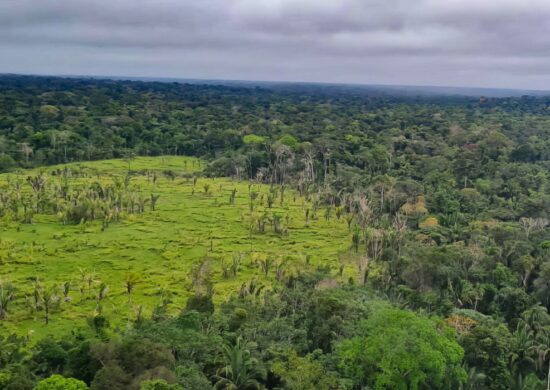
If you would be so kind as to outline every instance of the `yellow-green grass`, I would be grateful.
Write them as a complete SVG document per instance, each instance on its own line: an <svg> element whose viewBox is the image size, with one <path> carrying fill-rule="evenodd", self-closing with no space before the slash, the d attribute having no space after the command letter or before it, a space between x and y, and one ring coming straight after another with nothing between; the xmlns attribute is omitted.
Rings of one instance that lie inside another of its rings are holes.
<svg viewBox="0 0 550 390"><path fill-rule="evenodd" d="M324 265L332 267L335 275L339 267L341 254L349 252L350 239L345 221L333 217L326 221L323 210L319 210L318 218L305 223L305 209L312 207L293 191L287 189L283 206L278 198L272 209L267 209L266 200L269 186L223 178L198 178L194 191L190 173L201 168L198 160L185 157L168 157L146 158L138 157L129 162L132 171L173 171L179 175L175 180L160 174L155 183L144 174L135 174L130 185L146 194L161 194L155 211L137 215L127 215L119 223L112 223L104 231L100 221L76 225L63 225L55 215L36 215L31 225L0 220L0 281L13 283L17 289L16 299L10 307L8 318L0 321L0 333L16 332L20 334L34 333L39 336L68 330L85 325L85 319L94 313L96 306L95 296L101 280L109 286L108 294L102 305L104 313L113 324L123 326L125 321L135 319L139 305L146 317L161 300L160 290L171 292L172 299L169 309L172 314L181 309L192 292L192 271L206 255L214 284L214 301L219 303L238 291L243 282L256 278L266 286L276 284L274 269L265 277L253 259L266 256L285 264L287 274L306 267L306 258L312 266ZM64 302L51 315L50 323L45 325L43 311L32 313L25 303L25 297L33 293L33 277L38 277L45 286L71 281L70 302ZM265 234L250 231L249 189L261 193L256 201L255 212L277 212L289 221L289 233L284 236L276 235L269 226ZM127 175L128 161L109 160L66 165L74 169L79 167L93 173L89 178L73 178L69 182L95 181L112 182L115 176ZM231 263L233 256L242 253L241 269L236 277L223 278L221 262ZM124 277L131 272L141 276L129 304L124 285ZM96 275L91 294L80 292L81 270ZM19 174L23 180L31 172L22 172L0 175L0 188ZM228 203L232 189L237 189L234 206ZM42 168L47 173L64 166ZM204 193L204 184L209 184L209 194Z"/></svg>

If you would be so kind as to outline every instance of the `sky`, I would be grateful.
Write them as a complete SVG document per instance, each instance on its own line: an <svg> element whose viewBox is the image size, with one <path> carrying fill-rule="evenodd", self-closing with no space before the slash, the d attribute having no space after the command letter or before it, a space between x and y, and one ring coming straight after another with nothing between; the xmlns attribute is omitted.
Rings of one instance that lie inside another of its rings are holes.
<svg viewBox="0 0 550 390"><path fill-rule="evenodd" d="M550 0L74 0L0 0L0 73L71 75L98 75L148 77L322 82L374 84L460 86L550 90Z"/></svg>

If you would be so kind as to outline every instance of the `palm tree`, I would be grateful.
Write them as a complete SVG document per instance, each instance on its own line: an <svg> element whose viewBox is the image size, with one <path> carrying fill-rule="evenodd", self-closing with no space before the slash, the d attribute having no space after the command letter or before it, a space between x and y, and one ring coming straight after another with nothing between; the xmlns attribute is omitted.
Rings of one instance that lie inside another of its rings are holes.
<svg viewBox="0 0 550 390"><path fill-rule="evenodd" d="M510 388L514 390L539 390L543 387L543 382L534 374L532 373L524 377L522 374L518 374L512 383Z"/></svg>
<svg viewBox="0 0 550 390"><path fill-rule="evenodd" d="M270 257L266 257L266 258L257 260L260 266L260 267L265 275L266 277L268 274L270 269L274 262Z"/></svg>
<svg viewBox="0 0 550 390"><path fill-rule="evenodd" d="M550 354L550 334L547 332L542 332L539 335L539 343L536 347L537 356L538 356L537 364L541 372L545 368L544 365ZM550 390L550 360L548 360L547 385L546 389Z"/></svg>
<svg viewBox="0 0 550 390"><path fill-rule="evenodd" d="M155 210L156 204L160 196L161 195L156 195L151 193L150 196L150 208L153 213Z"/></svg>
<svg viewBox="0 0 550 390"><path fill-rule="evenodd" d="M108 288L107 284L105 282L101 282L101 283L98 289L97 299L98 303L98 305L100 301L104 300L107 294Z"/></svg>
<svg viewBox="0 0 550 390"><path fill-rule="evenodd" d="M86 283L88 287L88 295L91 295L91 292L92 286L96 280L95 279L95 275L93 272L86 274Z"/></svg>
<svg viewBox="0 0 550 390"><path fill-rule="evenodd" d="M259 297L265 287L266 286L260 283L255 279L253 279L248 282L244 282L241 286L239 293L239 298L243 299L244 298L250 296L255 297Z"/></svg>
<svg viewBox="0 0 550 390"><path fill-rule="evenodd" d="M43 287L38 277L35 277L33 283L33 297L34 309L38 310L40 307L41 292L43 288Z"/></svg>
<svg viewBox="0 0 550 390"><path fill-rule="evenodd" d="M235 345L226 344L223 349L224 358L226 365L218 370L218 374L213 377L216 381L215 386L216 389L230 390L245 390L262 389L263 387L260 381L265 379L266 373L264 369L256 359L252 357L249 349L251 345L245 342L239 337L236 341Z"/></svg>
<svg viewBox="0 0 550 390"><path fill-rule="evenodd" d="M550 331L548 327L550 320L547 310L542 305L537 305L524 312L518 324L516 332L514 333L516 344L514 349L521 352L512 354L511 363L512 371L516 371L517 381L517 388L526 389L533 389L539 387L540 383L534 375L529 375L524 378L522 374L522 370L528 372L530 366L534 364L535 368L541 372L547 371L546 389L550 390Z"/></svg>
<svg viewBox="0 0 550 390"><path fill-rule="evenodd" d="M522 321L517 326L516 332L514 332L514 350L518 352L511 353L510 362L510 366L511 372L515 374L518 378L522 376L524 372L528 372L531 367L536 363L532 356L533 349L536 347L534 338L535 338L534 333L526 323Z"/></svg>
<svg viewBox="0 0 550 390"><path fill-rule="evenodd" d="M460 384L459 390L474 390L479 388L484 382L486 378L486 375L477 371L475 367L471 367L467 372L467 377L466 382Z"/></svg>
<svg viewBox="0 0 550 390"><path fill-rule="evenodd" d="M137 284L138 282L139 284L140 279L139 275L135 273L128 273L130 274L126 274L124 282L125 288L128 295L128 302L130 305L131 301L131 296L132 292Z"/></svg>
<svg viewBox="0 0 550 390"><path fill-rule="evenodd" d="M547 326L550 325L550 316L546 308L542 305L538 304L525 311L522 315L521 321L525 323L535 334L535 336Z"/></svg>
<svg viewBox="0 0 550 390"><path fill-rule="evenodd" d="M49 288L45 287L41 289L39 296L40 296L40 301L44 310L45 314L45 323L48 324L49 322L49 318L50 312L53 307L59 303L59 298L57 294L57 287L58 286L54 285Z"/></svg>
<svg viewBox="0 0 550 390"><path fill-rule="evenodd" d="M91 288L93 284L95 281L95 276L94 272L88 272L85 268L81 268L79 267L78 269L82 286L81 284L80 289L81 295L84 295L84 293L87 286L89 296L91 293Z"/></svg>
<svg viewBox="0 0 550 390"><path fill-rule="evenodd" d="M70 299L69 295L71 287L71 285L70 281L67 281L63 283L63 294L65 301L69 301Z"/></svg>
<svg viewBox="0 0 550 390"><path fill-rule="evenodd" d="M15 299L14 293L15 289L11 283L0 283L0 319L4 319L7 317L9 304Z"/></svg>

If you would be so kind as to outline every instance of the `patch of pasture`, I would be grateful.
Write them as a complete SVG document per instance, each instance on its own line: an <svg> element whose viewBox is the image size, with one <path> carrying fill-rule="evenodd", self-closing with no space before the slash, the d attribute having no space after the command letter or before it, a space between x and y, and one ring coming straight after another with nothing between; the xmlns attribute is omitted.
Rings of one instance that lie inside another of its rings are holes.
<svg viewBox="0 0 550 390"><path fill-rule="evenodd" d="M148 209L138 214L129 214L105 227L100 220L65 225L56 215L35 214L31 223L14 222L7 218L0 218L0 281L15 286L15 300L11 303L6 320L0 320L0 332L35 333L40 336L85 325L85 320L100 309L112 324L123 326L126 320L135 320L138 315L148 316L157 305L167 301L169 313L175 313L185 305L186 299L195 292L197 267L202 267L213 284L215 302L219 302L238 292L242 283L255 279L269 287L281 278L306 267L330 266L335 276L340 266L339 256L350 249L350 236L344 219L325 219L320 209L318 217L305 220L305 210L311 205L288 188L283 203L277 200L270 209L267 202L270 186L221 178L193 178L203 164L191 157L140 157L128 160L112 160L64 165L0 175L0 190L7 187L7 181L20 180L23 191L30 191L25 177L40 171L45 172L47 181L61 181L60 177L51 173L69 168L82 174L67 177L70 186L93 182L110 183L132 172L129 188L146 196L153 193L160 195L154 211ZM37 279L44 286L56 286L61 303L50 315L49 325L45 324L43 310L32 310L33 287ZM275 233L269 222L263 233L256 231L254 219L256 215L278 216L286 231L281 234ZM124 283L130 273L139 276L129 297ZM251 191L258 194L250 211ZM228 271L230 264L238 264L236 274ZM62 296L62 285L68 286L69 292ZM230 196L236 189L234 202L230 205Z"/></svg>

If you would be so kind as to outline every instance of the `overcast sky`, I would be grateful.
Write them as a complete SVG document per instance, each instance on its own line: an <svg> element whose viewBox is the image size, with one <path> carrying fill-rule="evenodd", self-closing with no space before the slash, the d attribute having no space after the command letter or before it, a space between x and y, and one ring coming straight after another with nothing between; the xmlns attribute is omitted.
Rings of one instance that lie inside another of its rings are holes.
<svg viewBox="0 0 550 390"><path fill-rule="evenodd" d="M550 89L550 0L142 0L0 0L0 73L70 74L292 81L308 81L385 84L431 85Z"/></svg>

